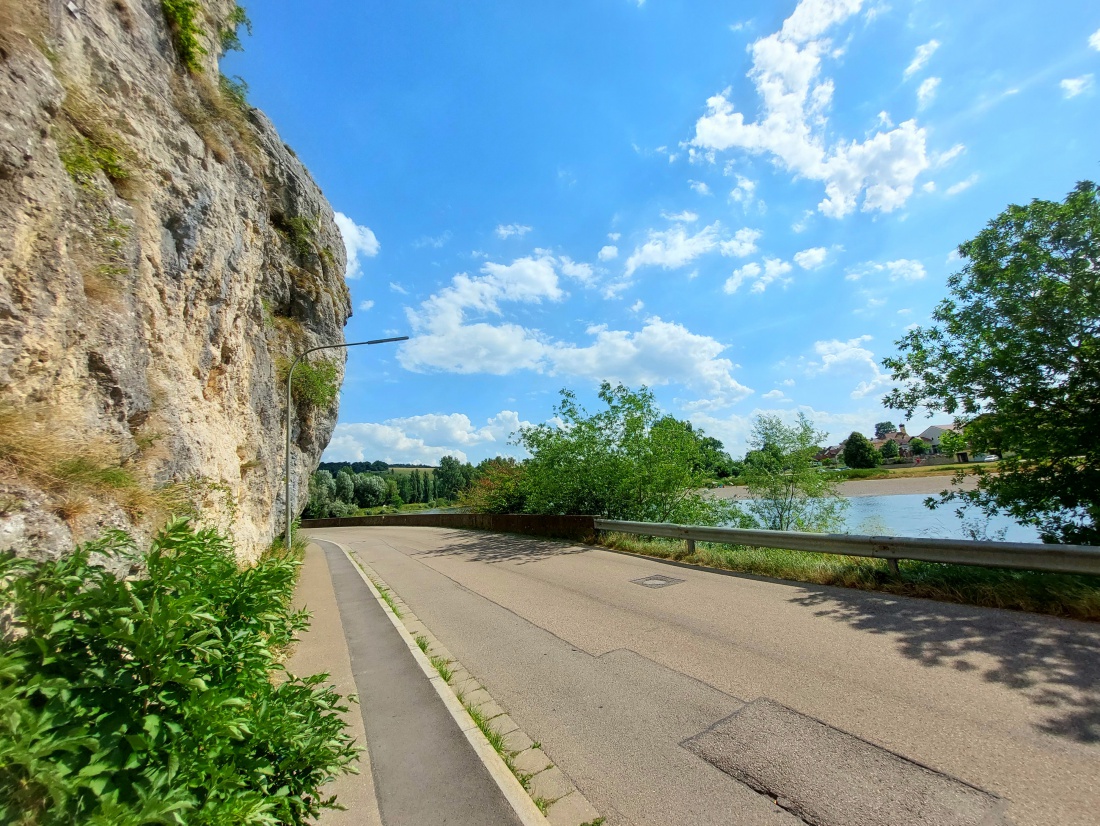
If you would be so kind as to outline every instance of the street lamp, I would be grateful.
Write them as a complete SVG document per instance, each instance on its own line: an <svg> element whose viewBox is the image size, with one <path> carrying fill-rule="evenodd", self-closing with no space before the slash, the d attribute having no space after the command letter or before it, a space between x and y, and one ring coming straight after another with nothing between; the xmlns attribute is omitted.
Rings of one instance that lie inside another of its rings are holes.
<svg viewBox="0 0 1100 826"><path fill-rule="evenodd" d="M337 344L323 345L311 348L300 354L294 361L288 373L287 379L286 398L287 402L286 411L286 449L285 472L286 479L285 504L286 515L285 546L288 552L291 546L292 536L291 470L291 428L292 406L292 378L295 367L306 356L318 350L348 348L355 346L388 343L408 340L409 336L401 336L392 338Z"/></svg>

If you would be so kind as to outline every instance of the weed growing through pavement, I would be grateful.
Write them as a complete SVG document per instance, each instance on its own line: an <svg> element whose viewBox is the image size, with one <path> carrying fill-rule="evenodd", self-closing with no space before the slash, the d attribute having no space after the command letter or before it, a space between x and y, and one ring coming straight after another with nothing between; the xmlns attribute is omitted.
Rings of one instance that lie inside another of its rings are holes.
<svg viewBox="0 0 1100 826"><path fill-rule="evenodd" d="M382 599L391 609L397 618L401 619L403 616L391 594L391 590L371 577L370 580L378 591Z"/></svg>
<svg viewBox="0 0 1100 826"><path fill-rule="evenodd" d="M449 667L450 661L441 656L430 656L429 661L443 679L449 683L453 675L453 673Z"/></svg>
<svg viewBox="0 0 1100 826"><path fill-rule="evenodd" d="M417 645L423 653L427 654L429 645L428 641L426 637L422 635L418 635L414 638Z"/></svg>

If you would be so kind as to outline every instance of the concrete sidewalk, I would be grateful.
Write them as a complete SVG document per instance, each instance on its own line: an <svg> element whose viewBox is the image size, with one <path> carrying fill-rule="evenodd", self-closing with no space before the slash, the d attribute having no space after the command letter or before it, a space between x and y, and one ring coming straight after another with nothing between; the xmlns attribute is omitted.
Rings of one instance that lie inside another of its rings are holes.
<svg viewBox="0 0 1100 826"><path fill-rule="evenodd" d="M340 777L324 790L335 795L347 811L325 813L318 822L323 826L362 824L366 826L420 826L427 823L456 826L517 825L521 822L418 665L355 567L338 547L328 542L308 546L295 602L313 612L312 627L302 637L289 664L291 672L306 675L326 670L341 694L358 694L361 704L351 707L348 717L350 731L367 749L359 761L360 775Z"/></svg>

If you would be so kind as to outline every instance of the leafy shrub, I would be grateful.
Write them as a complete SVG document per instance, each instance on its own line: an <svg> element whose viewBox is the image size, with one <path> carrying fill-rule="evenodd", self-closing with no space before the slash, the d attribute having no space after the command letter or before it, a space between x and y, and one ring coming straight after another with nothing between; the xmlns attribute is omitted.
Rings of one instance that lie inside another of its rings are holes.
<svg viewBox="0 0 1100 826"><path fill-rule="evenodd" d="M307 407L327 408L335 399L340 387L339 374L339 365L336 360L320 358L315 361L300 361L294 371L292 382L292 394L296 405Z"/></svg>
<svg viewBox="0 0 1100 826"><path fill-rule="evenodd" d="M233 104L243 111L247 112L250 108L247 99L249 88L247 82L241 77L237 75L231 77L221 74L219 78L219 88L222 94Z"/></svg>
<svg viewBox="0 0 1100 826"><path fill-rule="evenodd" d="M180 61L190 72L202 72L200 56L208 54L206 50L199 41L200 29L196 20L199 9L198 0L162 0L162 7L170 28Z"/></svg>
<svg viewBox="0 0 1100 826"><path fill-rule="evenodd" d="M223 52L232 51L243 51L243 46L239 37L239 28L243 25L250 36L253 32L252 23L247 14L246 9L238 4L233 9L226 20L226 25L219 31L219 38Z"/></svg>
<svg viewBox="0 0 1100 826"><path fill-rule="evenodd" d="M117 530L61 559L37 564L7 555L0 557L0 599L12 607L14 630L0 644L0 823L42 826L78 823L124 826L152 823L201 824L300 824L335 804L320 794L320 787L336 773L347 771L356 754L339 714L347 709L322 675L301 679L290 675L277 661L278 654L308 622L306 613L287 609L299 564L286 555L271 555L252 568L239 569L227 540L210 530L194 532L185 521L175 521L158 534L144 559L146 575L122 581L96 563L106 557L138 559L131 539Z"/></svg>

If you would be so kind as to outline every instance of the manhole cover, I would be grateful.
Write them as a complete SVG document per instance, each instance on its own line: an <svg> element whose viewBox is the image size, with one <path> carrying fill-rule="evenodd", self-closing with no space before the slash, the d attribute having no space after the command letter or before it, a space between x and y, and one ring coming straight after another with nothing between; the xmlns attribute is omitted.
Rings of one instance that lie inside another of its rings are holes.
<svg viewBox="0 0 1100 826"><path fill-rule="evenodd" d="M683 582L686 580L669 577L664 575L654 575L638 579L632 580L632 582L649 588L660 588Z"/></svg>

